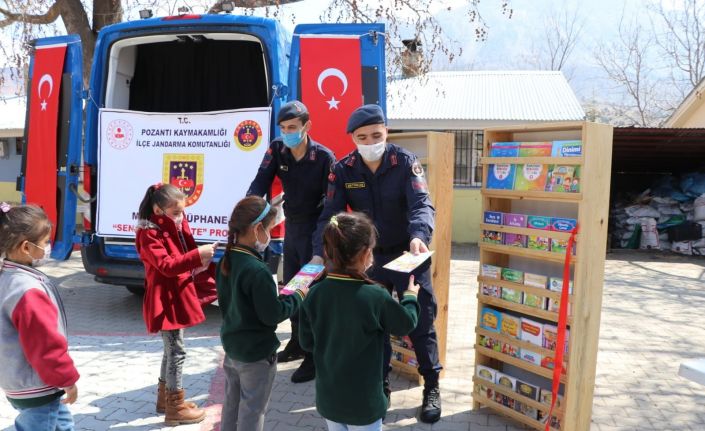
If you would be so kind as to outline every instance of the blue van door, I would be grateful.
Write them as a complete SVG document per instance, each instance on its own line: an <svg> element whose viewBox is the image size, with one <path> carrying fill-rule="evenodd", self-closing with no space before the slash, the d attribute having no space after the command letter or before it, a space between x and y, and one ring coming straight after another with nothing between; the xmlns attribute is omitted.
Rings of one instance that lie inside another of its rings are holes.
<svg viewBox="0 0 705 431"><path fill-rule="evenodd" d="M23 154L22 167L18 181L18 189L23 193L23 202L42 206L53 224L52 258L64 260L69 257L73 248L76 227L77 189L80 173L83 119L82 112L82 55L80 38L76 35L35 39L30 61L29 78L30 86L27 97L27 117L25 131L26 148Z"/></svg>
<svg viewBox="0 0 705 431"><path fill-rule="evenodd" d="M351 111L364 104L379 104L386 113L385 30L384 24L303 24L295 27L291 48L289 68L289 98L301 100L307 107L311 114L312 128L310 133L312 137L334 151L337 158L341 158L355 148L345 132L345 126Z"/></svg>

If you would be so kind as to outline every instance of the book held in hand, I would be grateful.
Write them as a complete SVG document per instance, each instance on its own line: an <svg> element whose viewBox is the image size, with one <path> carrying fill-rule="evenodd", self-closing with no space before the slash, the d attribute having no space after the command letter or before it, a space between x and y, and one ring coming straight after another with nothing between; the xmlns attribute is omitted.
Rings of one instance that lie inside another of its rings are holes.
<svg viewBox="0 0 705 431"><path fill-rule="evenodd" d="M285 295L291 295L298 289L307 288L319 277L324 270L324 265L306 264L299 271L289 282L285 287L281 289L280 294Z"/></svg>
<svg viewBox="0 0 705 431"><path fill-rule="evenodd" d="M387 263L383 267L390 270L398 272L409 273L411 272L430 258L434 251L428 251L430 252L425 252L415 255L406 251L399 257Z"/></svg>

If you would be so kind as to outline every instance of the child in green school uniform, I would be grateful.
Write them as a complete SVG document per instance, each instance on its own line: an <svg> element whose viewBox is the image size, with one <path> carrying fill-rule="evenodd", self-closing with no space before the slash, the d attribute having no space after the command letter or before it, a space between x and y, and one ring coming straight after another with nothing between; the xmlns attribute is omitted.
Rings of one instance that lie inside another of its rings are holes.
<svg viewBox="0 0 705 431"><path fill-rule="evenodd" d="M374 226L368 217L361 213L339 213L333 217L324 229L323 236L327 275L321 282L312 287L301 308L300 341L302 348L313 353L317 365L316 388L316 404L318 412L325 418L330 431L354 430L359 431L378 431L382 429L382 421L389 403L383 391L383 373L384 341L387 334L406 335L415 328L419 311L417 295L419 289L412 277L400 303L394 300L388 291L365 276L365 272L372 264L376 232Z"/></svg>
<svg viewBox="0 0 705 431"><path fill-rule="evenodd" d="M225 397L222 411L221 430L262 431L264 423L264 416L269 400L276 371L276 352L280 343L275 333L278 323L287 319L298 309L308 289L299 289L289 296L278 296L277 288L269 269L261 256L271 240L270 231L275 224L277 210L260 197L250 196L241 200L234 209L229 222L228 244L217 274L217 288L219 304L223 319L221 331L221 338L226 355L223 366L226 378Z"/></svg>

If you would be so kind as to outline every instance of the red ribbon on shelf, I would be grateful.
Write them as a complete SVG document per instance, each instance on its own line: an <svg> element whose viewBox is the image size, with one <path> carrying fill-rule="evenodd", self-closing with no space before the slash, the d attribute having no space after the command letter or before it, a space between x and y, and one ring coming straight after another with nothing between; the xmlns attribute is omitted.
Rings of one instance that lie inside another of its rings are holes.
<svg viewBox="0 0 705 431"><path fill-rule="evenodd" d="M554 366L552 384L552 396L551 403L546 422L545 431L550 431L553 411L557 401L561 375L563 371L563 360L565 348L566 327L567 325L570 284L571 275L570 272L570 265L574 247L575 247L575 237L578 231L579 226L576 226L571 232L568 243L563 271L563 283L560 300L559 311L559 316L557 324L557 340L554 361Z"/></svg>

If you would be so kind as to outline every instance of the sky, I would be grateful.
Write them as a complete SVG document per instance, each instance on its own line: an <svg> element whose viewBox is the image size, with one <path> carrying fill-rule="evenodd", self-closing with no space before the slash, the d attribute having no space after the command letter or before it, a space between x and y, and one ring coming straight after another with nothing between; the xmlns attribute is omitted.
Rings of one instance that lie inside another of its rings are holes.
<svg viewBox="0 0 705 431"><path fill-rule="evenodd" d="M593 97L611 98L620 97L619 91L613 89L611 84L604 79L601 70L596 66L593 54L598 43L613 39L622 13L630 17L634 16L648 24L648 19L644 13L645 4L653 0L591 0L587 2L580 0L509 0L514 15L509 19L501 13L500 0L487 0L480 2L480 12L488 27L488 35L485 41L475 40L473 27L462 17L466 11L468 0L434 0L435 13L453 47L462 47L462 54L451 64L436 61L435 68L441 70L497 70L534 68L527 63L533 44L540 42L546 16L552 11L577 10L583 29L580 39L565 73L578 97L583 100ZM329 0L306 0L281 7L280 18L283 25L293 32L294 23L320 22L321 13L330 4ZM202 12L202 5L210 4L212 0L159 0L174 11L178 5L187 4L192 6L195 12ZM138 12L142 5L153 4L155 0L131 0L128 19L138 19ZM413 37L413 33L410 29L402 36ZM674 0L659 0L667 6ZM156 15L163 15L168 9L161 9ZM266 14L267 10L261 9L256 14ZM387 3L394 0L382 0Z"/></svg>

